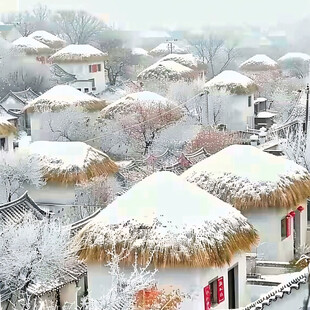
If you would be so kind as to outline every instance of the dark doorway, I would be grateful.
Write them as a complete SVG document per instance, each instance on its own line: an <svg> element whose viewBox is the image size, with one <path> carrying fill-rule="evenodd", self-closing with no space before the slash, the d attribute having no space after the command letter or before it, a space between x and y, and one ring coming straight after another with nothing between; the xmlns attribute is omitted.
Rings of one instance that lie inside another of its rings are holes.
<svg viewBox="0 0 310 310"><path fill-rule="evenodd" d="M229 309L236 309L238 306L237 290L238 286L238 266L236 266L234 267L228 271L228 291Z"/></svg>

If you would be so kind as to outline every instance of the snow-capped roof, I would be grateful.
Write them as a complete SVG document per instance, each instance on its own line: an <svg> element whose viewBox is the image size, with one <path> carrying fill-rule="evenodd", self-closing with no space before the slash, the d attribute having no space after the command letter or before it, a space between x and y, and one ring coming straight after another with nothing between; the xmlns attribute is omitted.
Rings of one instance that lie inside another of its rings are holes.
<svg viewBox="0 0 310 310"><path fill-rule="evenodd" d="M148 51L142 48L141 48L135 47L137 48L133 48L132 51L132 55L143 56L149 56L148 53Z"/></svg>
<svg viewBox="0 0 310 310"><path fill-rule="evenodd" d="M130 108L134 108L133 105L137 104L141 104L147 106L159 105L162 107L170 107L173 103L166 98L153 92L147 91L141 91L143 92L132 93L125 96L109 105L102 110L102 116L111 116L116 113L120 113L127 112Z"/></svg>
<svg viewBox="0 0 310 310"><path fill-rule="evenodd" d="M135 185L128 191L113 202L81 230L77 238L81 249L80 256L83 259L107 261L107 253L115 240L116 246L123 244L132 251L125 259L125 263L129 264L134 261L135 253L138 253L138 261L144 264L153 254L152 261L156 267L168 267L186 265L190 267L202 267L221 266L229 262L236 251L244 251L256 241L256 234L252 227L240 213L229 205L170 172L159 172L151 175ZM247 240L243 245L240 239Z"/></svg>
<svg viewBox="0 0 310 310"><path fill-rule="evenodd" d="M292 61L297 61L295 60L304 61L310 61L310 55L306 54L307 53L294 52L290 52L286 54L278 59L279 62Z"/></svg>
<svg viewBox="0 0 310 310"><path fill-rule="evenodd" d="M67 142L45 141L38 141L31 143L28 147L29 154L34 156L39 160L45 177L48 181L52 181L66 183L79 183L101 175L109 175L117 172L118 168L116 164L104 153L90 146L83 142Z"/></svg>
<svg viewBox="0 0 310 310"><path fill-rule="evenodd" d="M252 93L256 91L257 87L253 80L242 74L238 72L230 70L225 70L216 76L205 84L205 88L211 91L222 91L237 95L242 94L248 94Z"/></svg>
<svg viewBox="0 0 310 310"><path fill-rule="evenodd" d="M48 46L51 48L56 49L62 48L66 43L65 41L54 35L48 32L43 30L38 30L40 31L36 31L29 35L28 37L32 38Z"/></svg>
<svg viewBox="0 0 310 310"><path fill-rule="evenodd" d="M16 127L5 117L0 115L0 135L5 136L12 134L16 132Z"/></svg>
<svg viewBox="0 0 310 310"><path fill-rule="evenodd" d="M266 55L262 54L257 54L244 62L240 65L240 69L246 71L262 71L278 69L278 63Z"/></svg>
<svg viewBox="0 0 310 310"><path fill-rule="evenodd" d="M270 118L276 116L276 115L277 114L266 111L262 111L264 112L259 112L256 117L259 118Z"/></svg>
<svg viewBox="0 0 310 310"><path fill-rule="evenodd" d="M165 61L173 61L182 65L190 68L195 69L198 67L198 61L196 57L194 55L190 54L171 54L167 55L158 61L160 62Z"/></svg>
<svg viewBox="0 0 310 310"><path fill-rule="evenodd" d="M192 78L194 73L194 71L190 68L182 65L174 61L168 60L166 61L160 61L150 66L144 70L138 75L138 79L147 80L152 80L156 79L163 80L178 80L184 78Z"/></svg>
<svg viewBox="0 0 310 310"><path fill-rule="evenodd" d="M172 52L176 54L185 54L189 52L185 49L178 46L174 43L170 42L165 42L167 43L162 43L157 46L150 51L149 54L153 56L164 56L169 54L170 52L171 54L171 45L172 47Z"/></svg>
<svg viewBox="0 0 310 310"><path fill-rule="evenodd" d="M95 110L102 109L105 105L105 101L94 97L82 92L71 86L67 85L57 85L47 91L40 96L30 102L25 108L29 111L43 112L46 111L52 111L64 108L70 106L77 106L85 108L89 110Z"/></svg>
<svg viewBox="0 0 310 310"><path fill-rule="evenodd" d="M262 97L258 97L260 98L256 98L254 101L254 103L263 102L267 101L267 99Z"/></svg>
<svg viewBox="0 0 310 310"><path fill-rule="evenodd" d="M46 45L30 37L21 37L16 40L12 42L12 47L27 54L33 54L38 55L42 53L46 53L50 52L50 48Z"/></svg>
<svg viewBox="0 0 310 310"><path fill-rule="evenodd" d="M228 147L193 166L184 173L182 177L196 184L207 191L223 200L232 204L237 208L242 209L260 207L264 208L269 207L276 207L285 208L294 207L304 199L308 197L310 189L310 176L306 169L287 159L269 154L253 146L237 145L233 145Z"/></svg>
<svg viewBox="0 0 310 310"><path fill-rule="evenodd" d="M72 44L65 47L58 51L50 57L50 60L57 63L58 62L72 62L103 61L106 59L107 54L92 46L88 44L82 44L80 45L76 44Z"/></svg>

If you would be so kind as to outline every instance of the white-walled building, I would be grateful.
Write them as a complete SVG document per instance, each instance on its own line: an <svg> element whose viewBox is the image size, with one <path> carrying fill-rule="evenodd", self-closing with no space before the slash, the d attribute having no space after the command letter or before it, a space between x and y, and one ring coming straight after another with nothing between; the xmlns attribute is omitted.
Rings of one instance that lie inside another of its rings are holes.
<svg viewBox="0 0 310 310"><path fill-rule="evenodd" d="M86 261L88 273L89 295L90 299L98 299L110 291L112 283L112 278L106 265L109 260L107 253L115 246L119 251L125 242L127 249L120 264L126 274L130 273L137 252L137 261L139 265L144 265L150 261L150 268L159 269L155 276L156 284L153 289L162 294L166 294L178 290L185 294L189 294L194 298L183 300L179 308L183 310L204 309L235 309L245 305L249 299L246 289L246 270L245 253L258 239L255 230L239 212L226 203L200 189L170 172L160 172L151 175L134 186L127 192L118 198L92 220L77 234L76 243L80 249L80 258ZM111 240L108 236L114 236Z"/></svg>
<svg viewBox="0 0 310 310"><path fill-rule="evenodd" d="M68 85L57 85L35 99L29 102L29 103L24 110L29 116L30 120L31 132L32 141L49 140L51 135L51 127L47 120L57 120L58 114L56 113L68 109L75 109L86 112L91 118L96 111L100 111L105 105L105 101L81 92L73 87ZM68 113L68 117L70 117L70 113Z"/></svg>
<svg viewBox="0 0 310 310"><path fill-rule="evenodd" d="M73 204L75 200L75 185L88 181L95 177L114 175L118 170L117 165L104 153L82 142L74 142L38 141L32 143L25 149L21 150L25 156L33 156L38 160L41 167L46 184L42 188L30 187L28 189L29 193L38 204Z"/></svg>
<svg viewBox="0 0 310 310"><path fill-rule="evenodd" d="M258 231L260 239L259 247L253 249L262 260L281 261L288 262L294 258L294 253L306 244L307 218L306 200L310 193L310 176L306 169L285 158L266 153L253 146L235 145L226 148L195 165L182 174L183 178L197 185L206 191L231 204L242 212Z"/></svg>
<svg viewBox="0 0 310 310"><path fill-rule="evenodd" d="M203 106L203 110L202 121L204 125L215 125L224 124L228 130L245 130L248 128L254 128L254 95L258 88L254 81L247 77L235 71L227 70L222 72L205 84L206 102Z"/></svg>
<svg viewBox="0 0 310 310"><path fill-rule="evenodd" d="M293 52L289 52L278 59L278 62L284 74L290 76L296 76L300 78L300 79L304 79L308 78L309 74L310 66L310 55L306 54L307 53Z"/></svg>
<svg viewBox="0 0 310 310"><path fill-rule="evenodd" d="M77 79L69 84L79 90L86 93L90 92L99 93L106 89L104 62L107 58L107 54L88 44L82 45L77 45L71 44L58 51L49 58L49 61L57 64L67 72L75 76Z"/></svg>

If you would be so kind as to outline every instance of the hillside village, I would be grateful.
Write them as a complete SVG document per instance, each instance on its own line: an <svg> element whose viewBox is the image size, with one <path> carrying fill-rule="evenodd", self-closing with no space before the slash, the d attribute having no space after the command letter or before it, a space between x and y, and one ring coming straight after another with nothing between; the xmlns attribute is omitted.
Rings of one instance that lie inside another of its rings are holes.
<svg viewBox="0 0 310 310"><path fill-rule="evenodd" d="M310 55L290 44L284 33L245 31L233 45L226 34L161 31L130 32L111 29L86 12L70 11L74 22L88 19L83 28L72 31L63 11L56 29L47 22L48 17L15 23L9 19L0 24L0 303L1 310L188 310L199 309L285 310L310 309L310 140L309 107Z"/></svg>

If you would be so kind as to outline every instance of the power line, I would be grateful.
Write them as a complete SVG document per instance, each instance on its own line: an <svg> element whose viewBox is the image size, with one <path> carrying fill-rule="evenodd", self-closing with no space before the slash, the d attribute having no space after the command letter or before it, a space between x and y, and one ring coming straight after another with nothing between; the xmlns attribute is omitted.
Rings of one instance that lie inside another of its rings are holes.
<svg viewBox="0 0 310 310"><path fill-rule="evenodd" d="M192 100L193 100L198 97L201 97L206 94L204 93L200 93L196 95L189 99L185 102L175 106L175 107L169 110L158 116L156 116L147 120L133 125L128 127L123 127L121 130L115 131L111 134L115 134L121 132L125 130L131 129L143 124L147 123L150 121L155 120L162 117L162 116L167 114L183 106L184 106ZM83 142L95 141L94 140L100 139L108 135L110 136L112 135L107 133L84 141Z"/></svg>

